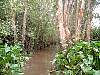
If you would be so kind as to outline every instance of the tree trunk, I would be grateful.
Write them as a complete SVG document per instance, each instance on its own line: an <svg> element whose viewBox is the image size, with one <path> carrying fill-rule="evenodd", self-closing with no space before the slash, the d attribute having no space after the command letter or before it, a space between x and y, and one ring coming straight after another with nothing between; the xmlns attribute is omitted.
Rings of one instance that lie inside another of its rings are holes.
<svg viewBox="0 0 100 75"><path fill-rule="evenodd" d="M58 0L58 6L57 15L58 25L59 29L60 37L61 44L64 50L66 47L67 47L71 40L71 36L70 38L71 35L68 27L68 21L69 21L68 17L69 13L68 15L69 11L68 7L70 7L70 5L69 1L65 0Z"/></svg>
<svg viewBox="0 0 100 75"><path fill-rule="evenodd" d="M11 0L10 4L11 2L11 14L12 16L11 20L12 26L12 30L14 34L14 42L18 41L17 40L17 37L16 26L15 22L16 12L14 9L15 7L14 6L14 2Z"/></svg>
<svg viewBox="0 0 100 75"><path fill-rule="evenodd" d="M24 47L25 40L26 30L26 24L27 12L27 0L25 0L24 3L24 13L23 18L23 22L22 35L22 39L23 49Z"/></svg>
<svg viewBox="0 0 100 75"><path fill-rule="evenodd" d="M64 20L63 16L64 18L63 11L63 1L62 0L58 0L58 4L57 17L59 30L60 36L60 42L63 48L66 48L66 34L64 26Z"/></svg>
<svg viewBox="0 0 100 75"><path fill-rule="evenodd" d="M75 30L76 28L75 35L75 41L77 41L81 39L81 35L80 37L81 31L81 25L82 27L81 23L83 16L84 3L84 0L78 1L80 0L78 0L77 4L76 15L76 26Z"/></svg>
<svg viewBox="0 0 100 75"><path fill-rule="evenodd" d="M69 21L69 8L71 4L70 5L70 1L65 0L64 5L64 9L63 14L64 12L63 16L64 18L63 19L64 25L63 23L64 27L66 36L66 43L70 44L71 40L71 35L68 27Z"/></svg>
<svg viewBox="0 0 100 75"><path fill-rule="evenodd" d="M86 41L90 41L90 35L91 29L91 25L92 13L92 8L91 10L92 5L91 7L92 3L91 2L93 1L89 0L88 1L88 22L86 32Z"/></svg>

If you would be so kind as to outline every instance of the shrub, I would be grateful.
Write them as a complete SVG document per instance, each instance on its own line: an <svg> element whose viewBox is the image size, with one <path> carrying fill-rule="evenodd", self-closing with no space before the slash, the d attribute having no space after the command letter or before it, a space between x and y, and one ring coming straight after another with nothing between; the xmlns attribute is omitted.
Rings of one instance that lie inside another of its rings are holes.
<svg viewBox="0 0 100 75"><path fill-rule="evenodd" d="M20 44L16 44L13 46L8 46L7 44L3 45L5 44L0 44L0 75L21 75L22 73L23 62L25 61L24 55L20 52L22 51Z"/></svg>
<svg viewBox="0 0 100 75"><path fill-rule="evenodd" d="M95 27L92 29L91 36L91 40L98 41L100 41L100 27Z"/></svg>
<svg viewBox="0 0 100 75"><path fill-rule="evenodd" d="M54 61L56 66L56 69L57 73L63 72L64 75L100 75L100 41L91 41L90 43L82 41L76 44L70 48L65 52L58 52L55 57Z"/></svg>

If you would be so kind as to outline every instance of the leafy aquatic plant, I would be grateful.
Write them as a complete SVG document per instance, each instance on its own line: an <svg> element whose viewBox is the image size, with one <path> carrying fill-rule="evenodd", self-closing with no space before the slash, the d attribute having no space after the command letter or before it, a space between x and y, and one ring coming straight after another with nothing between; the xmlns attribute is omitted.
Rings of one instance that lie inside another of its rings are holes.
<svg viewBox="0 0 100 75"><path fill-rule="evenodd" d="M100 41L93 41L89 42L91 43L82 41L78 43L77 43L73 46L67 50L65 51L67 52L58 52L55 57L54 62L55 60L57 74L60 75L60 74L62 71L64 75L100 75Z"/></svg>
<svg viewBox="0 0 100 75"><path fill-rule="evenodd" d="M25 56L20 52L22 52L22 48L21 48L20 44L16 44L13 46L8 46L7 44L3 45L5 44L0 44L0 75L19 75L23 74L22 71L23 64L25 60Z"/></svg>

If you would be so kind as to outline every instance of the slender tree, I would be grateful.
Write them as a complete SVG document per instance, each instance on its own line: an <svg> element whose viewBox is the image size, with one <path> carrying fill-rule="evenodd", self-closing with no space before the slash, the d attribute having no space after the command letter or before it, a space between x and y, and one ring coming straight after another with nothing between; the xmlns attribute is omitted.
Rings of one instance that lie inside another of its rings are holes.
<svg viewBox="0 0 100 75"><path fill-rule="evenodd" d="M91 26L92 14L92 0L88 0L88 9L87 7L88 11L88 20L86 32L86 38L84 38L88 41L90 41L90 38Z"/></svg>
<svg viewBox="0 0 100 75"><path fill-rule="evenodd" d="M59 29L60 37L61 44L64 49L67 47L67 43L69 43L71 38L70 36L71 36L68 26L69 18L69 13L70 1L68 0L58 0L58 8L57 13L58 25Z"/></svg>
<svg viewBox="0 0 100 75"><path fill-rule="evenodd" d="M11 20L12 26L12 30L14 34L14 42L18 41L17 40L17 36L16 27L15 21L16 23L15 19L16 15L16 11L14 3L16 2L13 0L11 0L10 5L11 3Z"/></svg>
<svg viewBox="0 0 100 75"><path fill-rule="evenodd" d="M63 12L64 14L63 9L63 4L64 4L62 0L58 0L57 11L57 17L59 30L60 35L60 39L62 47L65 48L66 46L66 34L64 26L64 17Z"/></svg>
<svg viewBox="0 0 100 75"><path fill-rule="evenodd" d="M24 6L23 4L24 9L23 22L22 35L22 42L24 48L25 37L26 33L26 27L27 15L27 5L28 1L26 0L23 1Z"/></svg>
<svg viewBox="0 0 100 75"><path fill-rule="evenodd" d="M82 38L81 37L80 35L81 33L81 28L82 24L81 24L83 16L83 13L84 9L83 11L84 7L84 0L77 0L77 4L76 15L76 23L75 30L76 28L75 35L76 41L77 41Z"/></svg>
<svg viewBox="0 0 100 75"><path fill-rule="evenodd" d="M68 27L69 21L69 16L70 6L71 4L69 0L65 0L63 4L64 8L63 9L63 24L65 31L66 37L65 35L66 39L66 43L70 43L71 39L70 41L71 37L70 31Z"/></svg>

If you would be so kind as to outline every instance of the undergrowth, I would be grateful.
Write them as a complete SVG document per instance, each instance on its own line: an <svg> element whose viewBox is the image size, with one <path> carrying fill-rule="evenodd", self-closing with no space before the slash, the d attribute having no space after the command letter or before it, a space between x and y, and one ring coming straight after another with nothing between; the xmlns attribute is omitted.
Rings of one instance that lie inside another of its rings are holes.
<svg viewBox="0 0 100 75"><path fill-rule="evenodd" d="M54 62L56 67L55 67L57 75L61 75L62 72L64 75L100 75L100 41L94 41L88 42L82 41L75 44L75 45L66 50L66 52L62 51L57 53L55 57Z"/></svg>
<svg viewBox="0 0 100 75"><path fill-rule="evenodd" d="M24 63L26 60L26 58L22 51L22 49L20 45L21 44L16 43L18 44L16 44L13 46L8 46L7 44L3 45L5 44L0 44L0 75L22 75L23 74L22 70Z"/></svg>

